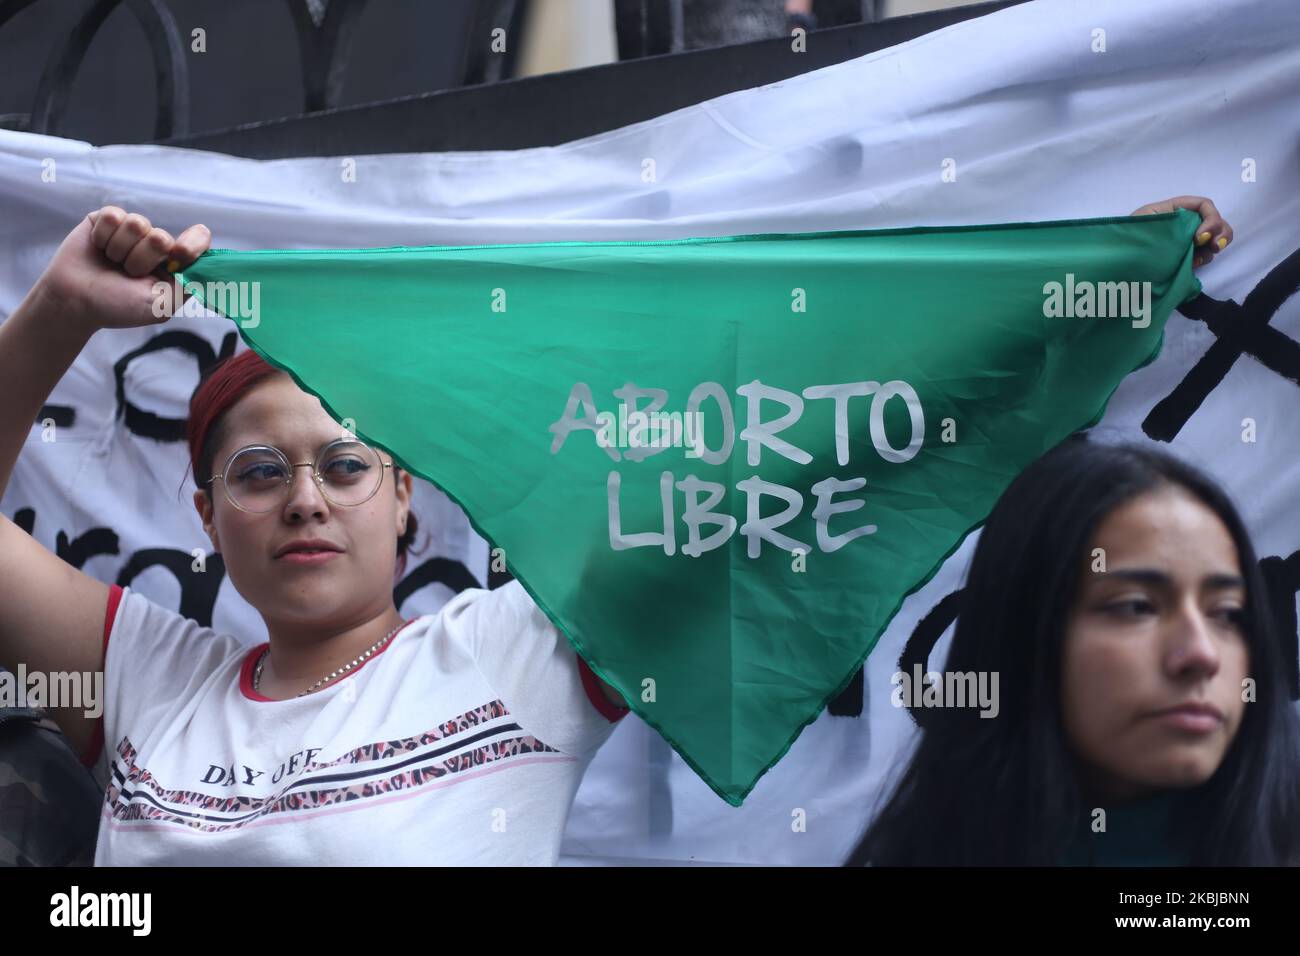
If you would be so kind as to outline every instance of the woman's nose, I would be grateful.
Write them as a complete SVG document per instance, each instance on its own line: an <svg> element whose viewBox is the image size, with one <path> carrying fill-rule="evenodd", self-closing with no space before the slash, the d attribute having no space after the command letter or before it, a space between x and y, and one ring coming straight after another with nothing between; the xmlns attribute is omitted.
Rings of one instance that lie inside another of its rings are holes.
<svg viewBox="0 0 1300 956"><path fill-rule="evenodd" d="M1172 623L1166 650L1166 663L1173 674L1180 675L1191 672L1211 676L1217 672L1221 662L1220 649L1215 640L1210 621L1199 606L1183 606Z"/></svg>
<svg viewBox="0 0 1300 956"><path fill-rule="evenodd" d="M305 514L322 514L328 509L328 505L315 478L314 465L295 465L286 495L285 508L286 516L297 516Z"/></svg>

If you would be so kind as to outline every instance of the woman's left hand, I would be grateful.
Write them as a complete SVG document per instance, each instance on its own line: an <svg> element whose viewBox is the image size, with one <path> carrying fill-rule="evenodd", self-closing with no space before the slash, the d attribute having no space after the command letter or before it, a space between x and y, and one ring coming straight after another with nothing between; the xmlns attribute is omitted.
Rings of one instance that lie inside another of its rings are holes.
<svg viewBox="0 0 1300 956"><path fill-rule="evenodd" d="M1221 216L1211 199L1199 196L1179 196L1165 200L1146 204L1129 215L1140 215L1172 212L1179 208L1186 208L1201 215L1202 223L1195 236L1196 253L1193 260L1193 269L1206 265L1233 240L1233 229Z"/></svg>

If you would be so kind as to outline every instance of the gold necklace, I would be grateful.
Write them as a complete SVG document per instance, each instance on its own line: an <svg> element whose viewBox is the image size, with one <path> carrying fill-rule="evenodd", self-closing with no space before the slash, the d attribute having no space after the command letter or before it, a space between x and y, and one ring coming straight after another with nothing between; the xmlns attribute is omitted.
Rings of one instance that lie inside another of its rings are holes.
<svg viewBox="0 0 1300 956"><path fill-rule="evenodd" d="M402 621L399 625L364 652L349 663L331 673L295 696L297 697L305 696L343 675L348 673L369 658L388 642L408 621ZM260 655L253 674L252 685L254 691L258 691L264 663L270 651L269 644L267 649Z"/></svg>

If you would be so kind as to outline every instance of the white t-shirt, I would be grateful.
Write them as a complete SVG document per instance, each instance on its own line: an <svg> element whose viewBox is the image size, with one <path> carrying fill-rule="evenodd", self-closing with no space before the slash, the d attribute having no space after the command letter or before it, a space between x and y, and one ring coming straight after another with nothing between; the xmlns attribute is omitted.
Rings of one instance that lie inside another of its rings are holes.
<svg viewBox="0 0 1300 956"><path fill-rule="evenodd" d="M494 590L468 589L436 613L416 618L347 678L302 698L273 701L252 690L251 673L260 650L221 634L124 588L111 588L105 632L106 704L102 721L109 775L95 858L96 865L551 865L557 858L565 821L583 772L622 714L601 695L594 676L517 581Z"/></svg>

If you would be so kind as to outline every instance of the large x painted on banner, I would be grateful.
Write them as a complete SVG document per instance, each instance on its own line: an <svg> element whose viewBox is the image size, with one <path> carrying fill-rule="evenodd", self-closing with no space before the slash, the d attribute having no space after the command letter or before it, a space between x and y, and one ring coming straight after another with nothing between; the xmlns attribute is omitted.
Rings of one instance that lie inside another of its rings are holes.
<svg viewBox="0 0 1300 956"><path fill-rule="evenodd" d="M1209 395L1221 382L1239 357L1246 354L1293 383L1300 385L1300 344L1269 324L1284 302L1300 289L1300 248L1267 273L1240 305L1232 300L1220 301L1202 293L1179 310L1186 318L1204 322L1217 339L1173 391L1154 407L1143 422L1143 430L1151 439L1168 442L1172 440Z"/></svg>

